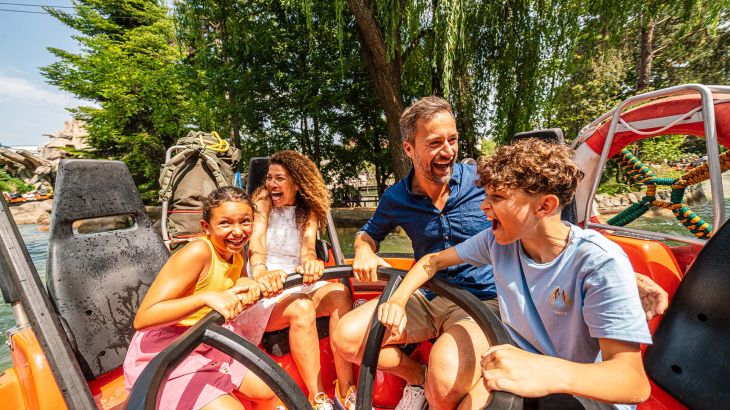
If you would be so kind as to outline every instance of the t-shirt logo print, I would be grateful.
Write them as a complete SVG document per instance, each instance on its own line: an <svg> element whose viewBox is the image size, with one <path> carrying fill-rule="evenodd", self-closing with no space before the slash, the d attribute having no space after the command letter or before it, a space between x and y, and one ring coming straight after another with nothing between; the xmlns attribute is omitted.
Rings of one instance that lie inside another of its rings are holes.
<svg viewBox="0 0 730 410"><path fill-rule="evenodd" d="M564 289L559 289L561 288L557 287L549 294L549 302L553 309L553 312L558 315L566 316L570 307L572 303L570 296L566 293Z"/></svg>

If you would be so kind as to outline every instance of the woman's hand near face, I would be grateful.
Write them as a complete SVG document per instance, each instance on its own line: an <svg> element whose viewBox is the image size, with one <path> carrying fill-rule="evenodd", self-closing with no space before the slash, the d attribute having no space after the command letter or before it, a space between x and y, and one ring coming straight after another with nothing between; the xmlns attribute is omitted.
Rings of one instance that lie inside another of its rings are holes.
<svg viewBox="0 0 730 410"><path fill-rule="evenodd" d="M273 271L267 271L260 274L256 280L260 289L262 296L268 298L278 295L283 289L287 274L282 270L275 270Z"/></svg>
<svg viewBox="0 0 730 410"><path fill-rule="evenodd" d="M309 259L304 261L301 265L296 268L296 272L302 275L304 284L311 284L319 280L322 276L324 272L324 264L321 260L315 259Z"/></svg>

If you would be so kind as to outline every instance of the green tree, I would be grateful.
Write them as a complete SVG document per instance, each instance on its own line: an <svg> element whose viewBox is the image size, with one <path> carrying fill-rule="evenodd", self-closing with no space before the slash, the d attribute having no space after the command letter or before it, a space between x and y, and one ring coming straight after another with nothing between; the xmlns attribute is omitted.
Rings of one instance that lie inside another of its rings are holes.
<svg viewBox="0 0 730 410"><path fill-rule="evenodd" d="M341 185L371 163L377 164L378 174L388 178L390 166L382 165L382 154L390 152L380 142L383 130L375 96L366 76L353 29L337 35L335 11L327 1L314 2L305 10L294 4L276 1L232 2L226 4L202 0L191 0L177 5L175 12L178 34L185 52L184 69L195 92L211 109L200 109L195 113L197 123L206 121L219 131L240 130L244 158L267 155L282 149L296 149L310 156L320 167L327 181ZM226 27L227 38L223 38L221 27ZM318 23L308 26L309 18ZM354 24L351 19L341 24ZM221 8L228 8L224 16Z"/></svg>
<svg viewBox="0 0 730 410"><path fill-rule="evenodd" d="M172 22L162 2L151 0L78 0L73 14L55 9L48 9L58 20L81 33L74 37L82 48L78 54L54 48L48 49L60 60L41 69L50 83L94 104L71 109L75 117L86 121L89 133L88 142L94 149L84 156L99 158L120 159L127 164L145 201L153 201L156 197L159 166L164 160L165 149L184 134L190 119L191 104L177 66L181 56L175 40Z"/></svg>
<svg viewBox="0 0 730 410"><path fill-rule="evenodd" d="M13 176L3 167L0 167L0 191L6 192L10 192L25 193L30 191L34 189L34 185L26 183L21 179Z"/></svg>

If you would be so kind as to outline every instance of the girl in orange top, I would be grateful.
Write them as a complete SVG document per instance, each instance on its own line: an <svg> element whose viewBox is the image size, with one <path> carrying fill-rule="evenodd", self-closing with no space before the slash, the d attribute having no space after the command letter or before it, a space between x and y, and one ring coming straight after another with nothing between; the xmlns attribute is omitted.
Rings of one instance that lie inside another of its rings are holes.
<svg viewBox="0 0 730 410"><path fill-rule="evenodd" d="M244 262L241 252L248 241L253 227L253 206L247 195L239 189L225 186L211 193L204 202L202 226L205 236L190 243L172 256L160 271L141 304L134 321L137 332L133 337L124 364L126 386L129 391L144 368L155 356L213 308L225 317L228 327L240 334L246 333L235 318L246 308L258 300L260 292L257 284L242 273ZM273 409L276 402L275 394L255 374L247 374L246 368L226 355L202 344L173 370L162 390L159 403L160 408L181 409L243 409L241 403L231 394L237 390L258 409Z"/></svg>

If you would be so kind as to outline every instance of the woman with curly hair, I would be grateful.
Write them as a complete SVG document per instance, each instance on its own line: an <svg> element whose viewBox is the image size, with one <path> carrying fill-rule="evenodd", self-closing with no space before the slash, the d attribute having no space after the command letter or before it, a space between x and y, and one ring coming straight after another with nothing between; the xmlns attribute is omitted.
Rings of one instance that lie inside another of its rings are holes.
<svg viewBox="0 0 730 410"><path fill-rule="evenodd" d="M280 151L271 156L265 184L256 191L253 196L256 206L253 231L249 246L250 273L261 287L262 303L270 315L265 331L272 331L290 327L289 336L292 356L307 388L310 400L315 410L331 410L334 404L325 393L321 378L318 334L316 328L316 317L330 316L329 328L332 335L339 318L351 309L351 299L347 288L340 283L318 281L324 270L324 263L316 258L315 245L318 227L326 224L331 199L316 164L305 156L295 151ZM340 358L333 348L335 366L338 380L336 385L345 391L353 384L353 371L350 363ZM302 273L304 285L281 292L288 272Z"/></svg>

